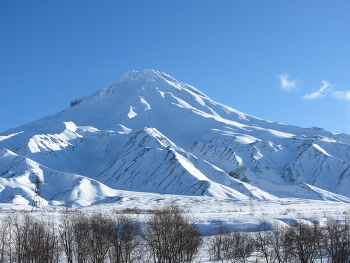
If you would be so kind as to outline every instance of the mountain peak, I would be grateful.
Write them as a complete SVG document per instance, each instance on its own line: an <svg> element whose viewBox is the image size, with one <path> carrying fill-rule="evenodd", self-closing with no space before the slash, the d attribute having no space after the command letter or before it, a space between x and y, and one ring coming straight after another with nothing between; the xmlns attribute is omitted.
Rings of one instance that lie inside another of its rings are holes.
<svg viewBox="0 0 350 263"><path fill-rule="evenodd" d="M202 97L208 98L206 95L197 89L190 85L182 82L180 82L171 76L161 71L150 69L151 70L147 69L141 72L140 72L133 70L129 71L123 75L123 76L117 83L127 82L130 81L134 82L135 81L151 81L156 83L159 85L170 85L172 86L179 91L183 89L184 89Z"/></svg>
<svg viewBox="0 0 350 263"><path fill-rule="evenodd" d="M98 194L95 199L114 196L118 190L146 191L171 194L204 195L228 198L246 199L250 196L260 199L270 199L289 197L349 201L350 161L349 135L333 134L317 128L308 129L271 122L253 117L216 102L195 88L178 80L163 72L155 70L128 71L120 80L88 96L73 100L69 108L53 116L48 116L36 121L8 131L0 136L0 201L6 202L16 193L31 203L32 196L27 195L28 180L21 181L31 171L43 175L48 184L45 198L53 204L72 200L77 190L84 192L84 198L91 195L85 184L93 192ZM68 184L61 188L55 188L58 181L72 178L81 184L72 187Z"/></svg>
<svg viewBox="0 0 350 263"><path fill-rule="evenodd" d="M125 73L118 81L113 84L111 84L104 88L93 93L93 94L70 101L70 107L73 107L83 102L92 98L95 98L99 101L105 97L113 93L118 89L122 89L125 93L127 89L128 94L133 91L139 90L140 88L144 89L148 87L159 88L163 88L164 92L169 90L169 87L172 92L174 89L178 92L184 90L191 93L201 97L209 99L206 95L194 87L186 83L180 82L171 76L163 72L151 69L152 70L147 69L143 71L138 71L132 70Z"/></svg>
<svg viewBox="0 0 350 263"><path fill-rule="evenodd" d="M147 69L143 71L139 71L131 70L125 73L122 77L117 83L127 81L133 81L143 79L152 78L156 78L159 76L155 70L149 70Z"/></svg>
<svg viewBox="0 0 350 263"><path fill-rule="evenodd" d="M139 71L131 70L125 73L122 77L117 83L128 81L147 80L155 80L153 81L165 80L174 83L179 84L181 83L171 76L163 72L156 70L150 69L146 69L143 71Z"/></svg>

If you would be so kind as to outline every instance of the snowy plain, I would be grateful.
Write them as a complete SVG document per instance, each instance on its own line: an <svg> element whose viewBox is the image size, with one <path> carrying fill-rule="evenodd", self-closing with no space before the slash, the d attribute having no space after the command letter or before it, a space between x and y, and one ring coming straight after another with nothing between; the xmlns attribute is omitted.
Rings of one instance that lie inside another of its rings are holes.
<svg viewBox="0 0 350 263"><path fill-rule="evenodd" d="M341 202L307 200L305 199L283 199L275 201L254 200L242 201L237 200L212 197L200 197L145 193L139 193L123 191L119 191L119 197L109 203L69 208L69 210L75 212L80 211L87 215L91 215L95 213L100 213L112 217L117 213L126 213L134 222L143 226L147 223L150 216L150 211L171 203L178 205L185 211L184 215L191 219L199 230L204 235L203 242L194 261L200 263L221 262L217 260L211 260L209 249L212 237L216 234L219 224L224 223L230 231L235 232L239 231L248 232L253 236L259 231L271 230L277 227L286 227L295 225L295 223L318 224L323 227L329 219L333 219L343 221L346 217L350 216L350 204ZM0 220L9 214L29 212L29 215L50 222L54 222L58 228L62 228L62 212L66 211L66 208L58 206L47 206L40 209L34 209L30 206L21 204L15 205L2 204L0 212ZM253 253L248 262L255 262L255 254Z"/></svg>
<svg viewBox="0 0 350 263"><path fill-rule="evenodd" d="M77 207L68 209L75 211L81 211L88 214L96 212L101 212L104 214L111 215L116 211L131 211L127 213L136 221L142 223L146 222L149 212L171 203L175 204L182 208L187 215L191 218L202 234L207 235L211 235L215 234L216 228L219 223L226 223L231 231L256 232L262 224L269 225L272 229L275 225L282 226L291 226L298 222L318 223L322 226L328 219L333 219L342 221L345 217L350 215L350 204L342 202L310 200L306 199L285 198L274 201L262 200L236 200L229 198L186 196L173 195L122 191L118 191L119 195L108 202L104 203ZM50 220L55 219L59 223L61 212L66 210L67 208L60 206L45 206L40 209L24 204L8 204L2 203L0 206L0 214L3 218L7 213L26 211L35 216L46 217Z"/></svg>

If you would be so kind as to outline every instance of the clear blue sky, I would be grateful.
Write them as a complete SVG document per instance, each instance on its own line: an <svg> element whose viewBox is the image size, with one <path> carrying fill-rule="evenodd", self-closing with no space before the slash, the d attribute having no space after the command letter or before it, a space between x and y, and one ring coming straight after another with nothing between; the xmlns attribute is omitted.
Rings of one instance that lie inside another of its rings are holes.
<svg viewBox="0 0 350 263"><path fill-rule="evenodd" d="M265 119L305 127L318 126L330 131L350 133L350 0L295 0L291 1L229 0L210 1L206 0L167 1L155 0L90 1L86 0L34 1L2 0L0 4L0 132L64 110L72 99L87 95L116 81L128 70L156 69L167 73L181 81L193 85L213 99L241 111Z"/></svg>

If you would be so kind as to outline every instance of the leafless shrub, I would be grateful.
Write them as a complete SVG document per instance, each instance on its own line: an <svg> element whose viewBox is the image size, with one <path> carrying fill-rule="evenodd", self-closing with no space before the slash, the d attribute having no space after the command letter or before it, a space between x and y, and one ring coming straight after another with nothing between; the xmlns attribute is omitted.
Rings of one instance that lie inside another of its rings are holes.
<svg viewBox="0 0 350 263"><path fill-rule="evenodd" d="M257 231L255 235L255 243L257 251L257 257L261 260L267 263L271 263L275 262L275 254L272 246L273 242L272 240L273 236L272 232L270 231L270 227L266 222L262 222L259 226Z"/></svg>
<svg viewBox="0 0 350 263"><path fill-rule="evenodd" d="M192 262L202 242L202 237L191 220L185 216L182 210L177 206L173 204L170 204L156 211L150 216L149 221L144 230L143 237L149 250L153 262L164 263L169 263Z"/></svg>
<svg viewBox="0 0 350 263"><path fill-rule="evenodd" d="M305 223L299 223L289 228L285 229L284 238L284 243L283 250L287 256L288 254L289 262L295 262L306 263L315 262L317 258L318 254L318 248L317 244L319 243L317 239L319 238L317 231L318 230L315 226L311 226Z"/></svg>
<svg viewBox="0 0 350 263"><path fill-rule="evenodd" d="M286 253L287 249L286 251L285 234L286 228L275 225L273 231L272 229L271 234L269 237L271 244L270 259L272 260L269 262L288 263L289 261L289 253Z"/></svg>
<svg viewBox="0 0 350 263"><path fill-rule="evenodd" d="M341 263L350 262L350 225L349 218L346 218L344 223L335 220L329 219L327 222L325 229L324 242L324 246L330 259L329 262L336 263Z"/></svg>
<svg viewBox="0 0 350 263"><path fill-rule="evenodd" d="M244 232L232 232L234 233L230 233L226 236L224 240L224 244L225 258L229 260L231 262L240 262L245 263L254 251L254 241L253 239L249 237L248 233Z"/></svg>
<svg viewBox="0 0 350 263"><path fill-rule="evenodd" d="M74 259L76 246L75 245L75 239L74 226L73 215L68 209L61 214L61 221L62 225L60 229L59 230L59 235L61 246L66 258L67 263L71 263L75 262Z"/></svg>
<svg viewBox="0 0 350 263"><path fill-rule="evenodd" d="M65 230L68 231L72 231L74 238L73 246L72 250L67 250L74 254L69 254L74 261L80 263L89 263L89 257L90 249L88 241L89 229L89 218L80 212L76 212L70 219L69 225L67 225L72 227ZM71 237L69 233L67 233L67 239L63 242L67 242Z"/></svg>
<svg viewBox="0 0 350 263"><path fill-rule="evenodd" d="M89 227L88 238L89 248L91 252L90 255L90 262L95 263L100 263L105 262L106 258L107 258L107 254L111 246L111 241L113 237L114 231L115 226L113 220L104 215L100 213L96 213L91 216L90 221Z"/></svg>
<svg viewBox="0 0 350 263"><path fill-rule="evenodd" d="M134 214L138 215L141 214L151 214L156 210L150 209L142 209L135 207L134 208L130 208L118 209L113 210L114 213L117 214Z"/></svg>
<svg viewBox="0 0 350 263"><path fill-rule="evenodd" d="M9 262L12 260L14 251L13 252L13 247L12 242L14 238L12 228L12 224L14 217L13 215L8 215L1 221L0 226L0 263Z"/></svg>
<svg viewBox="0 0 350 263"><path fill-rule="evenodd" d="M231 262L246 262L253 252L255 247L255 243L254 239L250 237L248 233L242 232L235 232L231 233L225 224L221 223L218 226L217 235L213 239L211 249L211 259L219 260L223 261L225 260Z"/></svg>
<svg viewBox="0 0 350 263"><path fill-rule="evenodd" d="M323 231L318 224L307 224L302 222L289 227L281 227L275 226L272 231L266 231L267 230L262 224L262 228L256 233L255 238L257 249L259 259L268 263L272 262L287 263L300 262L304 263L308 262L322 262L326 257L323 242Z"/></svg>
<svg viewBox="0 0 350 263"><path fill-rule="evenodd" d="M75 260L80 263L99 263L106 262L109 250L112 244L111 242L113 234L114 222L109 218L100 213L96 213L90 216L85 215L80 212L78 212L71 217L72 222L66 222L67 229L61 235L63 234L63 242L66 254L68 260ZM74 247L72 247L67 243L73 239L74 241ZM67 231L73 230L74 236L67 232Z"/></svg>
<svg viewBox="0 0 350 263"><path fill-rule="evenodd" d="M139 229L138 225L127 216L117 214L116 219L99 213L95 213L91 215L86 215L80 212L70 213L66 210L62 215L62 227L60 230L60 239L67 263L100 263L104 262L119 263L125 263L134 262L140 258L136 251L139 245L138 240Z"/></svg>
<svg viewBox="0 0 350 263"><path fill-rule="evenodd" d="M225 258L223 249L225 236L226 235L230 232L227 226L227 225L222 222L219 222L217 229L215 234L210 241L210 245L209 252L211 261L212 260L224 260Z"/></svg>
<svg viewBox="0 0 350 263"><path fill-rule="evenodd" d="M138 249L140 245L140 241L138 237L139 233L139 226L129 217L125 215L116 215L114 226L112 231L111 246L109 253L110 263L129 263L134 262L140 260L141 256Z"/></svg>
<svg viewBox="0 0 350 263"><path fill-rule="evenodd" d="M16 217L14 221L14 241L15 258L13 258L13 262L30 263L43 262L54 263L59 262L60 256L59 244L55 225L42 219L37 219L26 214L21 217Z"/></svg>
<svg viewBox="0 0 350 263"><path fill-rule="evenodd" d="M323 243L324 229L320 227L320 224L318 223L314 223L313 226L313 234L314 242L316 246L316 257L318 260L318 262L322 263L325 261L323 261L326 257L326 252L325 247Z"/></svg>

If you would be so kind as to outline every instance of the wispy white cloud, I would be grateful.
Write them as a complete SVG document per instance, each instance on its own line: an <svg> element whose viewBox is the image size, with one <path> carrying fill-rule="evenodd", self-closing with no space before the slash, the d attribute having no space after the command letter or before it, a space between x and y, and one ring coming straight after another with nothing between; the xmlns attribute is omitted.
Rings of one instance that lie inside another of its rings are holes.
<svg viewBox="0 0 350 263"><path fill-rule="evenodd" d="M289 91L296 90L297 88L297 81L295 80L289 80L289 74L284 73L284 74L279 75L280 82L280 86L282 90Z"/></svg>
<svg viewBox="0 0 350 263"><path fill-rule="evenodd" d="M305 94L303 97L305 99L311 100L309 99L314 99L325 96L330 90L331 85L332 86L329 82L322 80L323 85L320 89L314 92Z"/></svg>
<svg viewBox="0 0 350 263"><path fill-rule="evenodd" d="M334 91L333 94L334 98L341 100L345 100L350 101L350 91Z"/></svg>

